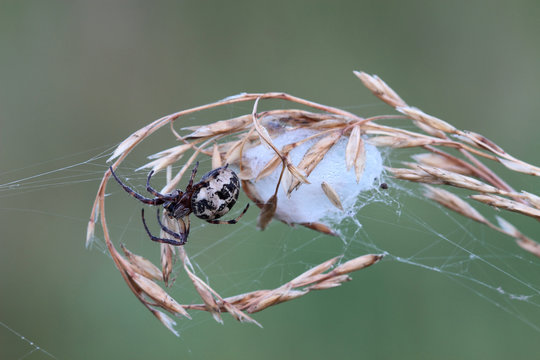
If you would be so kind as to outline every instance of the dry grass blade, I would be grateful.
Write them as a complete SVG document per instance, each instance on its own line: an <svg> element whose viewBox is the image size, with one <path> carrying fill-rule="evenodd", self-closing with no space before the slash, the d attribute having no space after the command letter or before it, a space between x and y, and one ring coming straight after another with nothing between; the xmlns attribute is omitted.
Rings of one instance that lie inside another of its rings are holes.
<svg viewBox="0 0 540 360"><path fill-rule="evenodd" d="M499 158L499 160L504 166L513 171L519 172L535 176L540 176L540 168L518 160L516 159L507 159Z"/></svg>
<svg viewBox="0 0 540 360"><path fill-rule="evenodd" d="M341 136L341 132L335 131L327 135L318 141L312 146L308 150L300 162L297 167L298 170L305 173L308 177L310 173L311 173L324 157L333 145L334 146ZM288 189L288 194L289 194L300 186L301 182L298 178L294 178L292 182Z"/></svg>
<svg viewBox="0 0 540 360"><path fill-rule="evenodd" d="M265 202L261 197L256 188L252 182L247 180L241 180L242 188L243 191L250 200L254 203L260 208L262 208L262 207Z"/></svg>
<svg viewBox="0 0 540 360"><path fill-rule="evenodd" d="M361 138L361 133L360 126L353 126L353 127L349 136L349 139L347 143L345 155L346 160L346 164L347 170L350 170L354 164L359 150Z"/></svg>
<svg viewBox="0 0 540 360"><path fill-rule="evenodd" d="M353 279L347 275L339 275L334 277L307 287L307 290L324 290L340 286L343 282L350 281Z"/></svg>
<svg viewBox="0 0 540 360"><path fill-rule="evenodd" d="M145 258L139 255L134 254L127 249L124 244L121 244L121 247L128 260L132 266L132 269L139 274L149 279L159 280L158 281L163 279L163 275L161 271L155 265Z"/></svg>
<svg viewBox="0 0 540 360"><path fill-rule="evenodd" d="M214 295L222 300L220 296L208 285L194 273L193 267L186 252L184 247L179 247L179 254L183 264L184 271L186 272L193 284L195 289L201 298L204 303L204 310L209 312L211 314L215 321L222 324L223 322L220 313L220 307L214 296ZM187 305L186 308L190 308Z"/></svg>
<svg viewBox="0 0 540 360"><path fill-rule="evenodd" d="M259 323L257 321L240 310L235 306L231 304L226 301L223 301L222 303L225 310L234 317L237 321L242 322L252 323L256 325L262 329L262 325Z"/></svg>
<svg viewBox="0 0 540 360"><path fill-rule="evenodd" d="M236 163L240 160L242 151L242 148L246 140L242 139L233 143L231 147L229 148L224 157L226 163Z"/></svg>
<svg viewBox="0 0 540 360"><path fill-rule="evenodd" d="M439 138L444 139L448 136L442 131L434 128L430 126L423 122L414 119L413 124L419 128L423 131L432 136Z"/></svg>
<svg viewBox="0 0 540 360"><path fill-rule="evenodd" d="M339 275L347 274L356 271L360 270L375 264L381 260L385 256L381 254L368 254L350 260L342 264L335 268L332 272Z"/></svg>
<svg viewBox="0 0 540 360"><path fill-rule="evenodd" d="M180 145L153 155L149 156L150 159L156 159L136 169L136 171L147 168L151 168L152 171L157 172L165 168L174 164L180 160L183 156L185 152L191 149L194 146L190 144L183 144L185 145Z"/></svg>
<svg viewBox="0 0 540 360"><path fill-rule="evenodd" d="M186 172L191 168L195 161L199 153L199 148L184 164L177 174L174 177L174 178L167 182L167 184L162 188L160 192L163 193L169 193L173 191L177 186L180 181L183 177Z"/></svg>
<svg viewBox="0 0 540 360"><path fill-rule="evenodd" d="M425 194L429 198L456 212L488 226L493 229L515 238L518 245L525 250L535 255L540 257L540 245L520 232L512 225L507 221L497 216L499 228L492 224L467 203L455 195L445 190L426 186L427 190ZM523 204L517 203L519 206Z"/></svg>
<svg viewBox="0 0 540 360"><path fill-rule="evenodd" d="M285 171L283 171L282 180L280 184L285 194L288 195L288 190L293 182L294 178L291 173L286 167Z"/></svg>
<svg viewBox="0 0 540 360"><path fill-rule="evenodd" d="M270 222L275 214L277 207L277 196L278 195L274 194L266 201L262 207L257 221L257 225L259 229L264 230Z"/></svg>
<svg viewBox="0 0 540 360"><path fill-rule="evenodd" d="M359 146L357 154L354 163L356 179L358 183L362 177L365 168L366 160L366 151L364 141L361 137L359 140Z"/></svg>
<svg viewBox="0 0 540 360"><path fill-rule="evenodd" d="M263 178L270 175L282 162L280 156L276 155L274 155L271 160L267 163L259 173L254 181L258 181Z"/></svg>
<svg viewBox="0 0 540 360"><path fill-rule="evenodd" d="M378 262L384 255L367 254L350 260L340 265L333 270L326 272L342 257L337 257L330 259L298 276L292 280L273 290L259 290L234 296L224 299L224 301L233 304L238 309L246 310L249 313L254 313L275 305L298 298L307 294L313 290L319 290L331 288L338 286L342 283L352 279L346 274L366 268ZM192 309L205 310L204 304L194 304L186 306ZM222 306L221 311L227 311L226 307Z"/></svg>
<svg viewBox="0 0 540 360"><path fill-rule="evenodd" d="M536 256L540 257L540 244L533 240L523 235L515 242L524 250L527 251Z"/></svg>
<svg viewBox="0 0 540 360"><path fill-rule="evenodd" d="M94 239L95 233L95 222L94 218L97 218L98 214L94 212L96 217L92 216L87 226L87 232L85 244L85 247L88 248L90 247Z"/></svg>
<svg viewBox="0 0 540 360"><path fill-rule="evenodd" d="M538 209L540 209L540 197L536 195L525 191L521 191L521 193L528 202L533 206Z"/></svg>
<svg viewBox="0 0 540 360"><path fill-rule="evenodd" d="M457 187L463 188L475 191L486 193L498 193L501 191L493 186L484 183L480 181L470 177L455 173L445 170L434 167L424 166L419 166L419 168L429 174L438 179L443 183Z"/></svg>
<svg viewBox="0 0 540 360"><path fill-rule="evenodd" d="M256 111L259 99L258 97L255 102L252 114L253 124L256 131L262 143L266 145L278 155L286 166L291 175L295 177L295 181L299 183L310 183L304 175L300 173L296 167L289 162L286 156L279 151L273 143L270 136L268 132L265 128L261 126L258 120Z"/></svg>
<svg viewBox="0 0 540 360"><path fill-rule="evenodd" d="M497 208L503 209L514 212L520 213L540 220L540 210L523 204L519 202L498 196L492 195L471 195L470 198Z"/></svg>
<svg viewBox="0 0 540 360"><path fill-rule="evenodd" d="M368 139L368 143L374 146L379 147L388 147L399 148L401 143L403 143L403 140L407 138L391 136L390 135L388 136L379 136L371 137ZM368 131L368 133L372 133L370 132Z"/></svg>
<svg viewBox="0 0 540 360"><path fill-rule="evenodd" d="M337 256L326 261L306 271L289 282L290 286L294 288L304 286L310 283L313 277L322 273L328 270L339 260L344 256Z"/></svg>
<svg viewBox="0 0 540 360"><path fill-rule="evenodd" d="M216 322L223 323L223 321L220 315L220 308L214 298L212 294L209 290L204 282L194 274L185 266L185 270L192 281L193 285L194 285L195 289L205 304L207 312L211 313Z"/></svg>
<svg viewBox="0 0 540 360"><path fill-rule="evenodd" d="M148 159L160 159L166 157L172 156L176 156L180 155L184 153L188 150L192 149L194 144L200 143L200 141L194 141L194 142L186 144L178 145L168 149L163 150L159 152L148 156Z"/></svg>
<svg viewBox="0 0 540 360"><path fill-rule="evenodd" d="M252 115L252 121L255 129L262 143L281 157L282 157L280 152L274 145L268 132L264 127L260 125L256 112L257 108L258 102L260 98L257 98L254 104Z"/></svg>
<svg viewBox="0 0 540 360"><path fill-rule="evenodd" d="M313 123L308 127L311 129L321 130L334 129L337 127L341 127L343 124L343 120L341 119L329 119L322 121Z"/></svg>
<svg viewBox="0 0 540 360"><path fill-rule="evenodd" d="M232 143L231 147L228 150L225 155L225 162L229 164L241 163L241 160L244 146L249 140L252 134L256 131L252 127L244 137L237 141Z"/></svg>
<svg viewBox="0 0 540 360"><path fill-rule="evenodd" d="M214 144L213 148L212 157L212 169L216 169L222 166L223 164L220 152L217 144Z"/></svg>
<svg viewBox="0 0 540 360"><path fill-rule="evenodd" d="M419 109L413 107L405 106L397 106L396 110L408 116L413 119L418 121L434 129L447 133L454 133L458 130L453 126L444 121L433 116L429 115L425 113ZM440 134L439 132L435 134Z"/></svg>
<svg viewBox="0 0 540 360"><path fill-rule="evenodd" d="M307 176L304 176L297 167L296 167L291 163L287 161L286 165L287 171L288 174L292 175L291 182L293 181L299 183L297 184L302 184L302 183L306 184L310 184L309 179L308 181ZM289 187L290 189L290 184Z"/></svg>
<svg viewBox="0 0 540 360"><path fill-rule="evenodd" d="M540 244L537 242L529 238L523 234L516 228L506 220L502 218L497 216L498 223L501 228L503 232L515 238L518 245L523 249L540 258Z"/></svg>
<svg viewBox="0 0 540 360"><path fill-rule="evenodd" d="M540 244L529 238L524 236L522 236L516 241L519 246L526 251L538 257L540 257Z"/></svg>
<svg viewBox="0 0 540 360"><path fill-rule="evenodd" d="M220 312L223 310L228 312L237 320L241 322L246 322L253 323L261 327L262 327L256 320L245 314L239 309L225 300L214 290L192 272L192 267L186 254L182 247L181 256L184 265L184 269L192 281L196 290L199 294L204 302L205 310L211 313L214 318L217 322L222 323ZM218 301L215 301L217 297Z"/></svg>
<svg viewBox="0 0 540 360"><path fill-rule="evenodd" d="M463 163L454 158L432 153L413 154L412 158L420 164L432 167L435 167L455 173L468 176L473 176L474 174L471 168L463 165Z"/></svg>
<svg viewBox="0 0 540 360"><path fill-rule="evenodd" d="M506 220L501 217L497 216L496 217L496 218L500 227L501 231L510 236L515 238L519 238L523 236L523 234L514 226Z"/></svg>
<svg viewBox="0 0 540 360"><path fill-rule="evenodd" d="M291 175L295 177L295 181L299 183L309 183L306 177L298 171L298 169L288 161L287 157L280 152L273 143L270 136L265 128L260 125L257 116L256 111L259 99L258 97L255 102L252 114L253 123L254 127L258 134L260 138L262 143L265 144L278 155L286 166ZM281 181L281 175L280 178Z"/></svg>
<svg viewBox="0 0 540 360"><path fill-rule="evenodd" d="M470 131L461 131L459 134L467 138L474 144L480 148L482 148L496 154L504 156L508 154L501 148L492 141L481 135Z"/></svg>
<svg viewBox="0 0 540 360"><path fill-rule="evenodd" d="M444 184L441 180L433 176L422 170L417 166L417 168L407 169L409 168L393 168L387 167L386 170L392 172L395 178L409 181L430 184Z"/></svg>
<svg viewBox="0 0 540 360"><path fill-rule="evenodd" d="M323 181L321 184L321 187L326 196L334 206L343 211L343 207L339 198L339 196L335 190L327 183Z"/></svg>
<svg viewBox="0 0 540 360"><path fill-rule="evenodd" d="M262 144L266 146L268 149L273 150L280 154L280 153L274 145L268 132L265 127L258 125L260 126L256 127L257 133L259 136Z"/></svg>
<svg viewBox="0 0 540 360"><path fill-rule="evenodd" d="M173 264L174 262L173 257L175 253L174 247L168 244L160 244L160 249L161 257L160 255L163 278L163 280L166 286L170 286L170 278L173 268Z"/></svg>
<svg viewBox="0 0 540 360"><path fill-rule="evenodd" d="M283 123L294 126L308 126L312 124L319 123L326 120L330 119L334 119L338 115L323 113L316 113L308 111L296 109L287 109L283 110L279 109L280 110L275 110L265 111L260 113L260 119L263 124L271 122L276 122Z"/></svg>
<svg viewBox="0 0 540 360"><path fill-rule="evenodd" d="M240 131L246 128L250 124L252 120L250 115L244 115L238 117L226 120L218 121L211 124L197 127L185 128L184 129L194 130L194 132L185 137L186 139L201 138L205 138L215 136L221 134L228 134Z"/></svg>
<svg viewBox="0 0 540 360"><path fill-rule="evenodd" d="M152 123L138 130L132 134L118 145L111 157L106 160L109 162L119 157L129 151L143 139L147 136L149 132L153 127L154 123Z"/></svg>
<svg viewBox="0 0 540 360"><path fill-rule="evenodd" d="M460 198L456 195L448 191L426 185L426 190L424 193L425 196L454 211L458 213L476 221L487 225L491 225L480 213L465 201Z"/></svg>
<svg viewBox="0 0 540 360"><path fill-rule="evenodd" d="M181 315L191 319L190 315L186 312L184 308L178 303L169 295L158 285L149 279L143 276L133 272L131 278L144 293L146 295L155 302L154 306L158 306L172 313Z"/></svg>
<svg viewBox="0 0 540 360"><path fill-rule="evenodd" d="M256 301L251 300L252 304L245 310L249 313L253 313L261 311L271 306L275 305L298 298L308 293L310 291L308 290L275 289L277 290L271 292L266 295L256 299Z"/></svg>
<svg viewBox="0 0 540 360"><path fill-rule="evenodd" d="M461 131L459 133L462 137L478 147L487 150L492 153L497 155L497 160L509 169L513 171L524 173L535 176L540 176L540 167L534 166L525 162L515 158L507 153L499 146L492 141L479 134L469 131Z"/></svg>
<svg viewBox="0 0 540 360"><path fill-rule="evenodd" d="M299 224L303 226L321 233L333 236L337 236L339 235L335 232L328 226L324 224L317 222L311 222L309 223L301 223Z"/></svg>
<svg viewBox="0 0 540 360"><path fill-rule="evenodd" d="M400 98L398 94L391 89L382 79L375 75L371 76L364 72L354 71L354 73L373 94L394 108L400 106L406 106L407 104Z"/></svg>
<svg viewBox="0 0 540 360"><path fill-rule="evenodd" d="M440 141L437 139L422 137L415 137L399 135L390 135L388 136L380 136L369 138L369 143L375 146L379 147L404 148L421 147L435 143Z"/></svg>
<svg viewBox="0 0 540 360"><path fill-rule="evenodd" d="M174 327L176 326L176 322L170 317L164 313L160 311L151 308L149 309L158 320L170 331L176 336L179 337L180 335L176 329Z"/></svg>
<svg viewBox="0 0 540 360"><path fill-rule="evenodd" d="M243 169L239 172L237 172L237 176L242 180L251 180L255 177L251 168L250 168L245 165L244 164L244 169Z"/></svg>

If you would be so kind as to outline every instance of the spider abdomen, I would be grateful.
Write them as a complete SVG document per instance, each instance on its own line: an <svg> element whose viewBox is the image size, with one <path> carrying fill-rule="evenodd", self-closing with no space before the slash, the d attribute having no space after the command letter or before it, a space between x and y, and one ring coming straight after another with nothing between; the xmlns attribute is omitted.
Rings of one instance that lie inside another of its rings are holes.
<svg viewBox="0 0 540 360"><path fill-rule="evenodd" d="M212 220L217 219L229 212L236 202L239 195L240 183L236 174L231 170L225 167L221 167L209 172L201 179L200 186L193 194L191 200L191 206L193 214L198 217L205 220Z"/></svg>

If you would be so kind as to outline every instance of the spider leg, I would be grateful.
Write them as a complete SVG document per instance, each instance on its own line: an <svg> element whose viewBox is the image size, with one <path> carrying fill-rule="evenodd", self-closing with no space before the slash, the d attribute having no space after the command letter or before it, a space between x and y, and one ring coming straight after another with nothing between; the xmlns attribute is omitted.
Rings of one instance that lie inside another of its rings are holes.
<svg viewBox="0 0 540 360"><path fill-rule="evenodd" d="M177 194L162 194L157 191L153 188L151 187L150 183L150 179L154 173L153 169L149 174L147 179L146 190L153 195L160 199L167 201L173 201L177 198Z"/></svg>
<svg viewBox="0 0 540 360"><path fill-rule="evenodd" d="M192 173L188 184L186 188L186 193L189 188L190 190L193 185L194 179L197 172L197 169L199 165L199 161L197 161L193 169L192 168Z"/></svg>
<svg viewBox="0 0 540 360"><path fill-rule="evenodd" d="M129 187L122 182L116 175L113 170L111 165L109 170L115 179L126 192L138 200L146 204L151 205L160 205L167 201L165 199L157 198L153 199L147 198L139 194Z"/></svg>
<svg viewBox="0 0 540 360"><path fill-rule="evenodd" d="M241 217L245 214L249 207L249 203L248 203L240 215L234 219L228 220L205 220L208 222L214 224L236 224Z"/></svg>
<svg viewBox="0 0 540 360"><path fill-rule="evenodd" d="M190 219L188 215L186 218L187 221L185 222L182 220L182 221L184 225L186 237L186 242L187 240L188 235L189 237L190 225ZM187 225L186 223L187 222Z"/></svg>
<svg viewBox="0 0 540 360"><path fill-rule="evenodd" d="M161 221L160 216L160 211L158 207L157 212L157 219L158 223L163 231L168 234L179 240L184 245L187 241L187 237L189 230L187 228L187 232L181 233L177 233L171 230L164 225ZM186 226L182 219L177 220L182 221L182 225L186 230Z"/></svg>
<svg viewBox="0 0 540 360"><path fill-rule="evenodd" d="M151 240L156 242L165 243L176 246L180 246L185 244L185 242L173 240L173 239L160 238L153 235L151 233L146 224L144 216L144 210L143 208L141 213L142 217L142 221L145 229Z"/></svg>

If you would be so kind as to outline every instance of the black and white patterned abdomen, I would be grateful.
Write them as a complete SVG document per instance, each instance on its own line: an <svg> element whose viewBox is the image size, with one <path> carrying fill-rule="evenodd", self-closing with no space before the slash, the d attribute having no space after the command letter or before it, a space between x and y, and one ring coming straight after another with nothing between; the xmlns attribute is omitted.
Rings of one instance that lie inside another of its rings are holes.
<svg viewBox="0 0 540 360"><path fill-rule="evenodd" d="M214 170L205 175L201 180L202 186L194 192L191 201L191 206L193 214L198 217L205 220L210 220L217 219L229 212L236 202L239 196L240 184L238 177L233 171L225 167L221 167Z"/></svg>

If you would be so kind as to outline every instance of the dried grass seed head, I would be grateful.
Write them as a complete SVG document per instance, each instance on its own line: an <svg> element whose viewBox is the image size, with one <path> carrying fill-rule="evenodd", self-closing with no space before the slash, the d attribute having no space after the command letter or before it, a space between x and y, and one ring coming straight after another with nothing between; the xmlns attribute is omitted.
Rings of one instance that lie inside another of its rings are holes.
<svg viewBox="0 0 540 360"><path fill-rule="evenodd" d="M111 168L116 169L133 148L159 128L169 124L176 138L188 143L160 152L148 166L158 170L169 167L181 158L186 150L195 150L180 172L167 186L174 186L199 155L212 156L213 169L232 162L239 168L244 192L260 206L267 201L266 224L275 216L286 223L299 223L324 233L333 233L329 227L312 219L323 219L328 214L327 209L337 212L340 203L347 210L351 203L356 202L357 195L342 190L356 189L360 191L373 188L375 179L383 172L381 155L374 145L398 148L418 147L435 152L434 147L451 147L459 150L468 163L435 157L416 159L423 165L415 165L410 169L390 169L398 179L466 188L473 191L497 193L511 198L482 194L470 196L473 200L540 219L537 195L525 193L517 194L486 166L475 159L473 155L500 162L510 170L540 176L540 168L514 158L493 142L479 134L458 130L448 123L410 106L379 77L360 72L354 72L378 98L407 115L414 124L428 135L405 130L397 126L383 126L370 119L363 119L349 112L295 97L284 93L241 94L210 104L178 112L154 121L131 135L118 146L110 160L117 159ZM111 172L106 172L100 185L92 211L87 233L87 244L91 244L98 216L100 216L107 247L126 283L143 304L166 326L176 334L174 320L154 308L159 306L174 314L182 313L186 309L208 310L217 321L221 321L220 312L229 311L238 321L251 321L249 317L240 311L256 312L270 306L302 296L312 290L330 288L350 279L347 273L375 263L381 257L374 255L349 261L324 274L336 260L332 259L274 290L259 290L224 299L196 275L184 248L177 248L185 269L205 304L180 305L151 280L158 277L159 271L143 259L126 253L127 260L114 247L105 220L105 188ZM184 137L177 134L172 127L172 122L187 114L225 105L268 98L285 100L317 109L324 113L318 114L302 110L274 110L256 114L256 106L252 113L202 126L185 128L194 132ZM431 190L426 195L450 209L514 237L520 247L540 257L540 245L528 238L507 222L500 220L498 229L466 203L447 191ZM174 252L169 245L162 245L163 277L166 283L171 273ZM273 198L280 171L284 174L282 189ZM305 209L297 208L293 197L299 194ZM338 172L338 182L332 182L333 170ZM363 135L367 137L368 144L363 144ZM301 193L307 189L313 189L312 193ZM288 203L287 191L293 201ZM296 133L293 139L285 139ZM447 137L448 133L453 135L451 140ZM346 178L348 183L339 182Z"/></svg>

